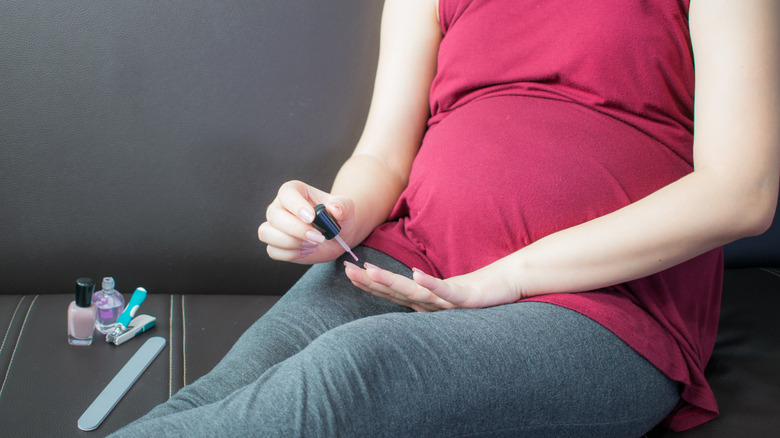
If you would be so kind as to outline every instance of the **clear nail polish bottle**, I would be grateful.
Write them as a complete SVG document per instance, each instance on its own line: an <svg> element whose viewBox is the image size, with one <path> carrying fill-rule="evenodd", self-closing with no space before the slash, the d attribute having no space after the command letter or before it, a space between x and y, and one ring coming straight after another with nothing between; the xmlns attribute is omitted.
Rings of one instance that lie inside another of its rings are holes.
<svg viewBox="0 0 780 438"><path fill-rule="evenodd" d="M104 277L102 284L102 290L98 291L93 294L92 301L97 308L97 315L95 323L95 327L100 333L105 334L113 331L117 321L124 307L124 300L122 294L115 289L115 283L113 277Z"/></svg>
<svg viewBox="0 0 780 438"><path fill-rule="evenodd" d="M76 280L76 287L75 300L70 303L68 310L68 342L72 345L79 345L84 346L92 343L95 328L96 310L96 306L91 302L95 287L94 279L83 277Z"/></svg>

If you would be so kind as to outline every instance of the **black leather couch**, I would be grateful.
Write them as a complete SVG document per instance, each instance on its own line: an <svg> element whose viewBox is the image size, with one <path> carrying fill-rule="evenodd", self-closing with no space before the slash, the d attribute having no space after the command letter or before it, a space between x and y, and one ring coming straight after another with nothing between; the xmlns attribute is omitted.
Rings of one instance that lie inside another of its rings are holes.
<svg viewBox="0 0 780 438"><path fill-rule="evenodd" d="M152 335L166 337L167 346L97 430L88 434L102 437L139 416L212 368L246 327L269 308L305 268L269 260L255 233L280 183L297 177L326 188L359 136L368 106L376 61L381 0L187 1L56 2L30 0L0 3L0 337L0 436L82 436L75 421L142 343ZM765 235L729 246L720 336L708 373L723 412L720 418L680 437L777 436L780 432L780 327L780 230L776 227ZM98 339L89 347L73 347L66 343L66 309L73 296L75 278L113 276L127 300L136 286L145 286L150 294L140 311L157 317L156 328L118 347ZM672 436L657 428L650 436Z"/></svg>

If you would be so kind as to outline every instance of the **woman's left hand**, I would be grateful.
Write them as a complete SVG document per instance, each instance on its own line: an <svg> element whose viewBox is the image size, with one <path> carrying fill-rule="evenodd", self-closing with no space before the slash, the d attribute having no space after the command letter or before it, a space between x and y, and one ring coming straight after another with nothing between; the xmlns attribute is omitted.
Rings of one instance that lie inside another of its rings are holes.
<svg viewBox="0 0 780 438"><path fill-rule="evenodd" d="M435 311L456 308L481 308L514 302L521 298L500 276L491 275L489 270L484 269L468 274L449 278L445 280L435 278L415 268L412 279L366 263L363 269L349 262L345 262L345 273L355 286L371 294L418 311Z"/></svg>

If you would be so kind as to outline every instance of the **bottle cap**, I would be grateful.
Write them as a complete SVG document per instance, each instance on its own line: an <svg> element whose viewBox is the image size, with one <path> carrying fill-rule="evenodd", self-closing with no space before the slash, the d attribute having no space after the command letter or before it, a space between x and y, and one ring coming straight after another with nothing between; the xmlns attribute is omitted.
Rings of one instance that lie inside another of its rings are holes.
<svg viewBox="0 0 780 438"><path fill-rule="evenodd" d="M336 221L323 204L318 204L315 208L316 215L312 225L320 231L325 237L328 240L332 239L339 234L341 229Z"/></svg>
<svg viewBox="0 0 780 438"><path fill-rule="evenodd" d="M89 307L91 304L92 296L94 292L95 286L95 282L91 278L84 277L77 279L76 284L75 301L77 306L82 307Z"/></svg>
<svg viewBox="0 0 780 438"><path fill-rule="evenodd" d="M104 277L102 283L102 288L104 291L108 291L113 290L115 286L115 282L113 278L111 277Z"/></svg>

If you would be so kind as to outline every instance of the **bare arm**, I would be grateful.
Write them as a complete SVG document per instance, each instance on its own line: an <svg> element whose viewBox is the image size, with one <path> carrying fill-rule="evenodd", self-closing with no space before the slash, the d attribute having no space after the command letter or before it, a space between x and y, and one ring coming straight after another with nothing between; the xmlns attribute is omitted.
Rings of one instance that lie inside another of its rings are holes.
<svg viewBox="0 0 780 438"><path fill-rule="evenodd" d="M347 196L355 201L358 229L352 238L352 245L361 242L377 226L386 221L390 211L408 182L411 166L422 141L429 113L429 96L430 86L436 71L436 59L441 36L435 1L387 0L383 11L380 56L371 106L364 131L352 156L344 165L337 176L331 191L334 195Z"/></svg>
<svg viewBox="0 0 780 438"><path fill-rule="evenodd" d="M372 267L364 272L348 268L349 277L366 290L421 310L460 306L477 307L506 303L524 297L548 293L585 291L643 277L660 271L739 238L759 234L768 228L774 215L780 179L780 53L779 49L780 9L776 0L691 0L690 25L696 65L694 172L645 198L605 216L546 237L476 272L444 281L419 273L415 274L416 285Z"/></svg>
<svg viewBox="0 0 780 438"><path fill-rule="evenodd" d="M407 184L412 162L420 146L428 117L428 94L436 69L436 58L441 35L434 0L386 0L383 13L379 60L373 96L365 129L353 154L341 168L329 194L299 181L290 181L281 187L277 197L267 209L267 221L259 226L258 238L267 244L267 252L274 259L306 263L314 263L334 259L344 251L336 242L327 242L311 225L315 204L325 203L342 227L341 237L352 246L360 242L377 226L386 220L394 204Z"/></svg>
<svg viewBox="0 0 780 438"><path fill-rule="evenodd" d="M606 286L646 276L678 264L702 253L740 238L763 233L771 223L777 203L780 162L780 97L778 89L780 78L780 61L778 57L778 9L776 0L692 0L690 8L690 26L696 66L694 172L647 197L612 214L550 236L517 253L504 263L522 266L525 274L516 286L523 296L549 292L574 292Z"/></svg>

